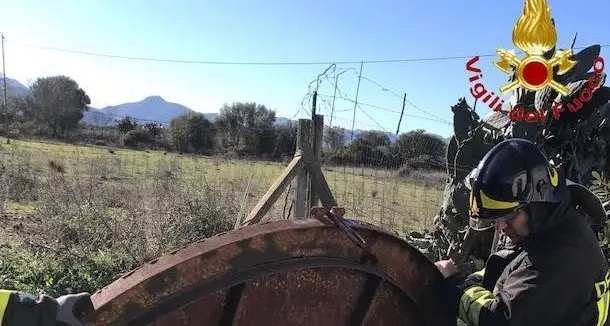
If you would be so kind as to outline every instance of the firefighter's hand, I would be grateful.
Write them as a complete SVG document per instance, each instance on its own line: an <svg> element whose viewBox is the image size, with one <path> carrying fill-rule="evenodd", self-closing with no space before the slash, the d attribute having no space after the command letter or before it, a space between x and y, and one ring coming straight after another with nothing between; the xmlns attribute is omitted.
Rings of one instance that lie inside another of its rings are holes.
<svg viewBox="0 0 610 326"><path fill-rule="evenodd" d="M451 259L438 261L435 264L435 265L444 277L444 278L448 278L453 275L457 273L459 273L459 269Z"/></svg>
<svg viewBox="0 0 610 326"><path fill-rule="evenodd" d="M86 311L92 308L91 297L90 293L81 293L77 294L71 294L62 296L56 299L58 303L57 320L57 325L83 326L84 324L79 320Z"/></svg>

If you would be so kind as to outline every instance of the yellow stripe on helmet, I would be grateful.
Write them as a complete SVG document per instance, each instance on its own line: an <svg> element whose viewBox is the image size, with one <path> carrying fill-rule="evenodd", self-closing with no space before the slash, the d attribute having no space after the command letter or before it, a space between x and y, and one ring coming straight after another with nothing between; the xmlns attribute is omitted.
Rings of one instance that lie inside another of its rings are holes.
<svg viewBox="0 0 610 326"><path fill-rule="evenodd" d="M517 202L508 202L496 200L493 199L488 196L481 190L479 193L480 194L481 202L483 208L488 209L508 209L517 207L520 204Z"/></svg>
<svg viewBox="0 0 610 326"><path fill-rule="evenodd" d="M553 167L550 167L549 169L549 173L550 181L553 187L557 187L559 182L558 174L557 170Z"/></svg>

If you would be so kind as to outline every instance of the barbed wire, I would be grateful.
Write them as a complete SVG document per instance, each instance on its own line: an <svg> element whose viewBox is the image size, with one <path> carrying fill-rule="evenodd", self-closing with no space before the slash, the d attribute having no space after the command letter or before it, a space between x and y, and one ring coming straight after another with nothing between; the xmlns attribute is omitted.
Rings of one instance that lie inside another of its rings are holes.
<svg viewBox="0 0 610 326"><path fill-rule="evenodd" d="M337 68L337 63L332 62L307 85L307 92L303 98L299 110L294 114L293 119L301 113L306 113L308 117L312 115L312 111L314 95L316 95L316 107L317 113L326 112L330 111L330 125L332 128L332 119L341 120L343 119L334 116L336 112L346 112L351 110L339 110L335 111L335 100L337 99L355 104L353 109L363 113L373 124L368 124L358 121L359 125L364 126L370 126L388 133L390 132L362 107L367 107L408 117L451 125L452 123L421 108L408 100L404 100L412 107L431 117L425 117L403 112L383 106L349 98L347 94L337 85L339 75L346 72L352 72L353 75L380 88L384 92L386 92L399 99L404 99L401 95L390 87L384 85L380 82L367 76L363 76L355 68L346 68L348 69ZM119 120L130 116L127 115L120 115L103 112L90 111L90 114L97 115L100 117L110 117ZM160 121L152 119L147 119L135 117L129 117L137 122L152 123L167 125L171 121ZM333 86L336 93L332 95L321 93L317 93L323 83ZM346 138L344 133L344 142L350 142ZM352 124L357 121L351 119ZM328 111L323 109L331 107ZM352 134L356 131L352 129Z"/></svg>
<svg viewBox="0 0 610 326"><path fill-rule="evenodd" d="M320 114L323 112L330 115L328 127L323 135L323 140L325 144L336 143L335 137L341 138L340 143L346 146L356 139L358 132L353 128L347 133L335 135L336 131L344 130L347 128L340 128L333 132L333 121L341 121L351 123L353 127L356 121L361 127L368 127L372 129L371 131L381 131L390 139L390 143L394 143L398 135L389 132L387 128L380 123L362 107L374 108L373 109L413 118L420 119L452 126L451 122L436 115L432 114L410 102L410 106L415 107L420 111L431 117L420 116L402 111L385 107L380 105L368 103L365 101L350 98L342 88L338 84L339 76L346 72L352 72L354 77L372 83L383 91L389 93L395 97L404 100L397 92L377 81L361 74L353 68L343 69L338 69L333 63L321 73L317 75L308 85L307 92L304 97L299 112L306 112L309 116L312 112L314 96L316 101L316 113ZM346 109L337 109L335 105L336 100L348 102L354 104L354 108ZM363 113L372 123L365 123L355 119L356 110ZM350 120L336 116L337 113L346 112L353 111L354 115ZM332 88L333 95L325 93L319 91L325 83ZM401 143L395 143L399 151L403 151Z"/></svg>
<svg viewBox="0 0 610 326"><path fill-rule="evenodd" d="M405 103L427 116L416 115L358 98L352 98L339 84L339 75L346 74L376 86L382 91L402 101L405 95L375 79L362 75L354 68L340 69L338 65L349 63L374 63L466 59L471 56L451 56L439 58L329 62L234 62L200 61L134 57L39 46L43 49L83 55L123 59L191 64L250 65L325 65L324 69L306 85L306 93L291 120L304 113L309 119L312 115L313 100L316 99L316 114L330 113L329 128L335 119L370 127L385 133L391 144L384 140L371 144L372 154L367 157L367 152L351 151L358 146L349 147L350 139L344 131L340 136L343 144L339 151L324 151L322 161L325 175L333 193L342 206L350 209L350 215L373 217L381 225L400 225L403 230L410 230L410 219L431 219L437 212L442 199L442 189L446 183L446 171L447 165L441 153L436 153L424 162L425 168L419 168L409 165L411 159L438 150L438 142L422 140L413 154L404 146L409 144L395 141L400 139L379 122L377 113L389 113L449 125L453 123L420 107L407 98ZM177 173L181 180L188 180L196 183L201 180L212 181L220 188L251 179L253 171L257 172L251 196L236 195L226 200L241 200L236 198L248 198L246 207L252 208L287 164L265 160L255 155L235 157L207 156L171 153L162 154L125 148L116 151L110 147L94 151L80 151L74 148L43 148L15 141L19 145L13 155L6 151L8 147L2 146L3 158L15 160L10 164L24 169L23 175L43 178L50 173L55 173L45 166L51 160L58 160L71 173L65 177L78 179L95 177L118 178L127 185L132 181L153 181L166 175L170 165L180 161ZM89 115L120 120L129 116L90 110ZM364 116L364 122L354 119L345 119L335 114L355 110ZM170 121L161 121L130 116L136 122L169 125ZM336 110L336 100L354 103L354 108ZM286 137L279 137L274 140L272 157L276 154ZM450 164L452 169L468 172L474 167ZM322 87L329 85L337 93L329 94ZM95 164L103 164L109 172L102 169L94 170ZM267 128L251 129L256 136ZM324 128L325 141L329 139L328 128ZM479 57L495 56L490 54ZM262 170L265 165L270 168Z"/></svg>

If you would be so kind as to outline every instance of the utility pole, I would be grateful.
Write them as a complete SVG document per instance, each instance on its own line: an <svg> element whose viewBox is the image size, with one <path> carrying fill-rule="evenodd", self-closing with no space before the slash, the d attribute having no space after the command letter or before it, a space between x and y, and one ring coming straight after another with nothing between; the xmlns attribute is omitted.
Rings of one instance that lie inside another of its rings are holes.
<svg viewBox="0 0 610 326"><path fill-rule="evenodd" d="M9 132L8 111L8 105L7 88L5 62L5 55L4 46L5 38L3 34L0 34L1 38L2 60L3 81L4 91L4 110L5 116L6 130L7 144L11 143L10 142Z"/></svg>
<svg viewBox="0 0 610 326"><path fill-rule="evenodd" d="M359 76L357 87L356 98L354 104L353 116L353 120L351 134L351 141L353 141L354 135L355 118L357 105L359 92L359 88L361 80L361 77L363 65L363 61L361 61Z"/></svg>
<svg viewBox="0 0 610 326"><path fill-rule="evenodd" d="M406 93L404 93L404 95L403 100L401 113L398 124L396 134L397 136L399 133L399 131L400 127L404 112L405 108L406 97Z"/></svg>

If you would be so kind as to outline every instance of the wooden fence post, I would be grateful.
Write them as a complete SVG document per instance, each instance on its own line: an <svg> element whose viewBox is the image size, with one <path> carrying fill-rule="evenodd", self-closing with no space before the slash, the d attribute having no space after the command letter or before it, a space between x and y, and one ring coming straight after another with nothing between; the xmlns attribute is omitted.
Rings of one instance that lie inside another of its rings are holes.
<svg viewBox="0 0 610 326"><path fill-rule="evenodd" d="M297 180L295 191L295 199L293 217L295 219L303 219L308 218L308 214L309 210L307 210L309 182L308 172L304 165L299 171L296 178ZM295 155L302 155L305 153L312 151L305 149L311 145L311 120L307 119L298 119L297 140Z"/></svg>
<svg viewBox="0 0 610 326"><path fill-rule="evenodd" d="M324 120L322 115L314 115L313 127L314 133L312 141L312 153L313 155L312 160L318 163L321 167L323 138ZM308 208L315 207L320 205L320 197L317 191L315 185L310 187L311 190L309 206ZM312 180L311 176L309 180Z"/></svg>
<svg viewBox="0 0 610 326"><path fill-rule="evenodd" d="M324 124L322 115L315 115L314 120L299 119L296 151L292 160L264 195L250 212L244 221L236 221L235 228L255 224L273 219L265 215L294 178L298 178L295 194L295 202L293 208L293 219L308 219L312 207L322 206L329 210L337 205L334 197L321 169L322 139Z"/></svg>

